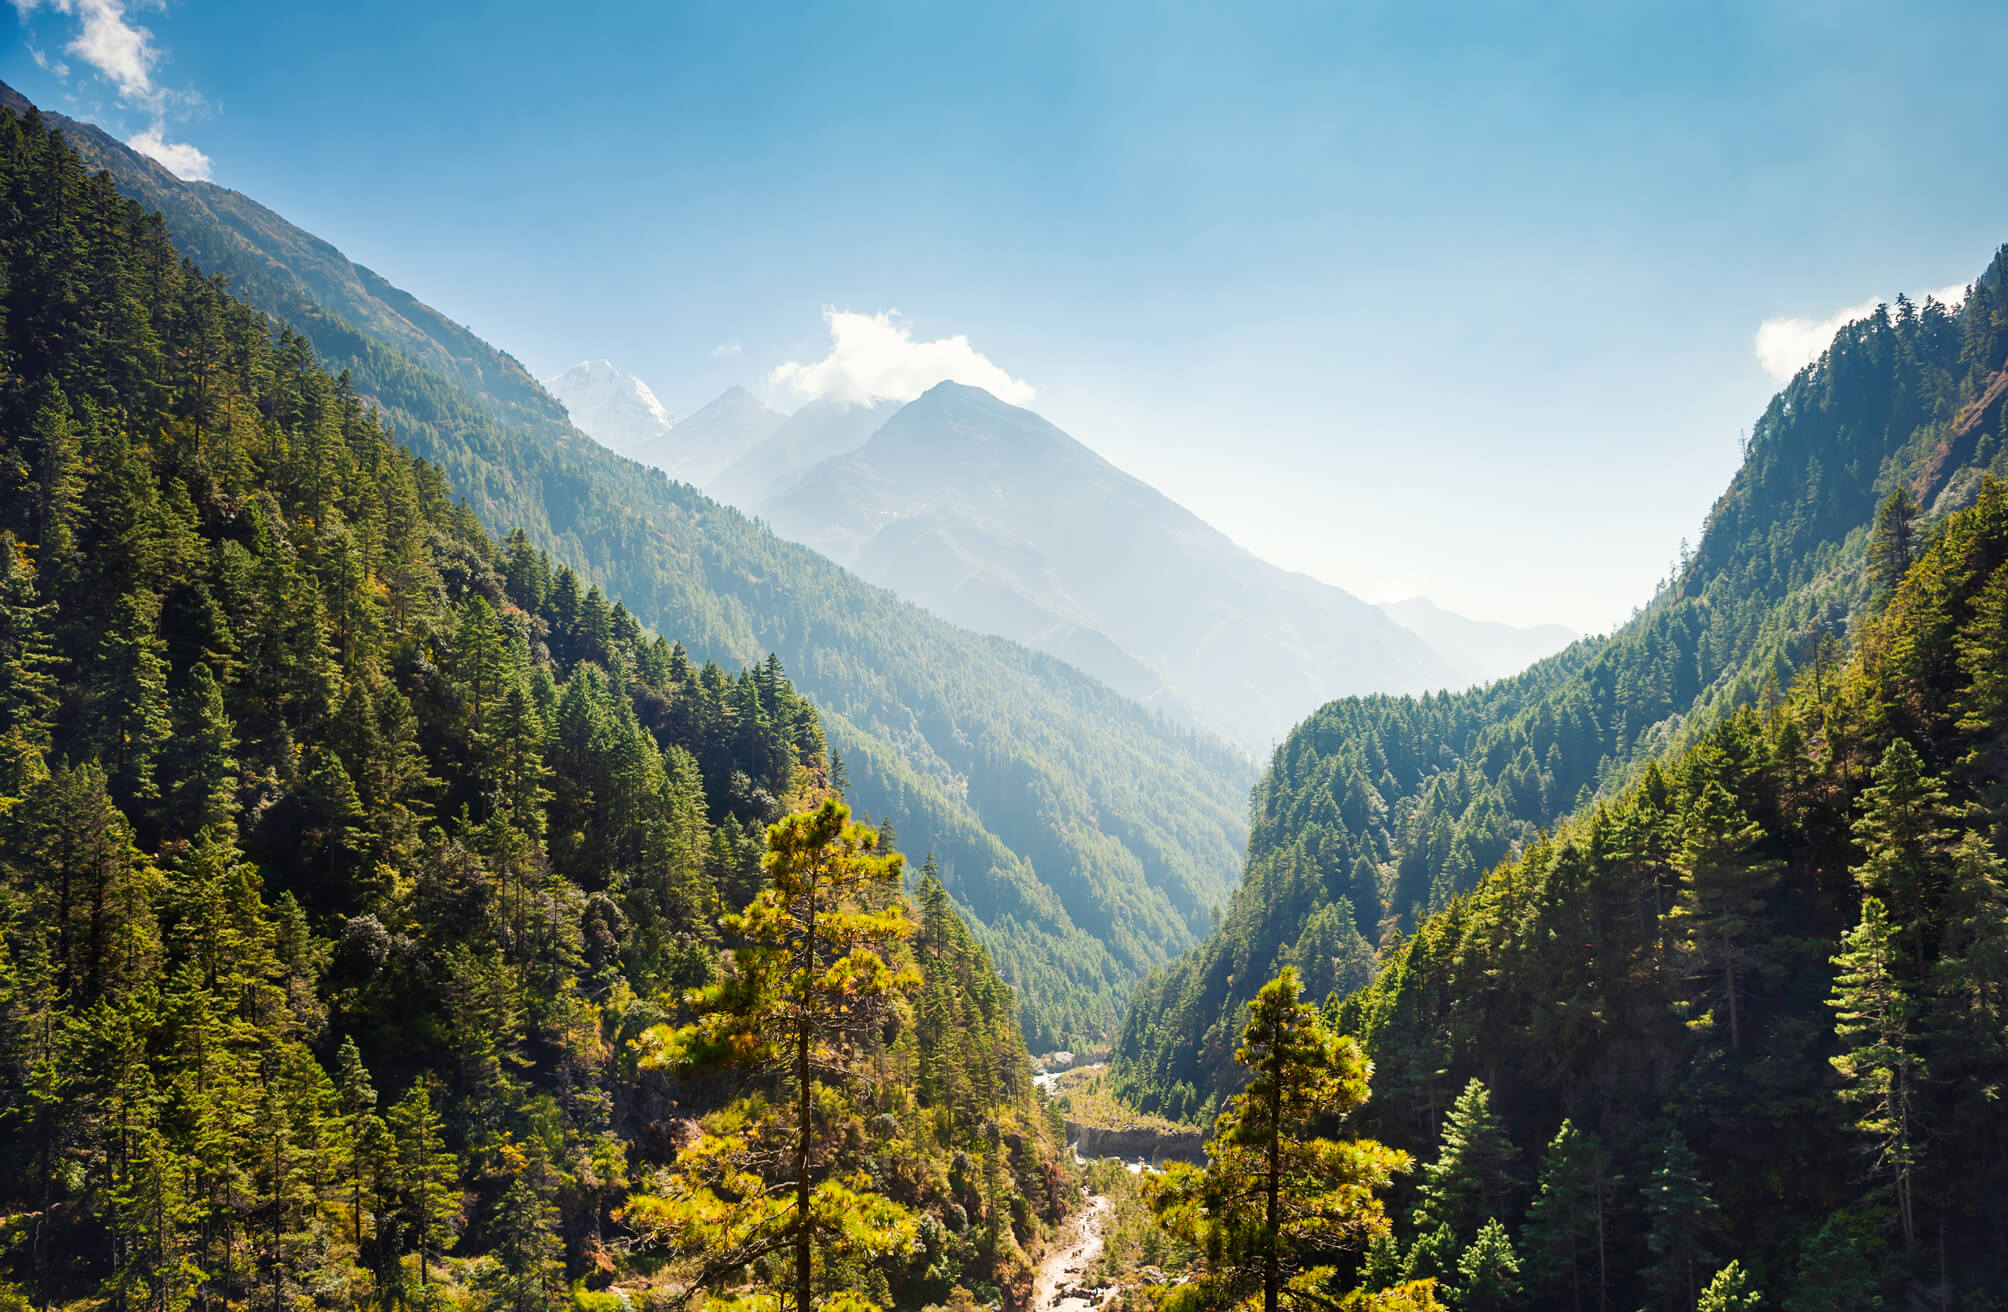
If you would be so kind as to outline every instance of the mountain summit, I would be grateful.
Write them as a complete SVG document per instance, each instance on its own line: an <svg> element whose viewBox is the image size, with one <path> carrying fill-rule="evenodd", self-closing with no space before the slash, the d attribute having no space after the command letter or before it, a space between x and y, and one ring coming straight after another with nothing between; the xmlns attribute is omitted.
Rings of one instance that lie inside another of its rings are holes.
<svg viewBox="0 0 2008 1312"><path fill-rule="evenodd" d="M1458 676L1427 643L1377 609L1338 588L1269 564L1041 417L974 387L945 381L897 411L860 448L823 462L756 507L778 530L957 623L1060 655L1125 693L1228 734L1252 751L1263 752L1309 709L1343 692L1420 691L1456 682Z"/></svg>
<svg viewBox="0 0 2008 1312"><path fill-rule="evenodd" d="M603 360L581 362L543 383L546 389L565 406L575 426L608 447L620 453L651 464L650 453L670 433L673 417L643 380Z"/></svg>

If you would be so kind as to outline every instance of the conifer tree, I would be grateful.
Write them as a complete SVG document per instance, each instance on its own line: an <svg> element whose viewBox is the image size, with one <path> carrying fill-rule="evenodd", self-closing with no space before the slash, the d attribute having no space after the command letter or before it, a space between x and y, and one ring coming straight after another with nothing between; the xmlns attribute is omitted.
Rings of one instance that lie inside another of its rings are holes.
<svg viewBox="0 0 2008 1312"><path fill-rule="evenodd" d="M402 1232L409 1237L409 1250L418 1253L420 1289L428 1285L431 1264L439 1259L460 1220L457 1158L447 1150L443 1137L444 1124L425 1081L416 1081L390 1110L387 1121L395 1152L395 1169Z"/></svg>
<svg viewBox="0 0 2008 1312"><path fill-rule="evenodd" d="M1911 742L1900 737L1893 740L1873 771L1873 781L1857 803L1863 813L1853 828L1864 852L1864 861L1854 868L1855 878L1865 892L1880 900L1889 918L1912 951L1908 971L1913 982L1922 978L1925 968L1926 921L1944 877L1949 840L1947 794L1941 782L1928 773Z"/></svg>
<svg viewBox="0 0 2008 1312"><path fill-rule="evenodd" d="M1830 1060L1843 1079L1841 1097L1858 1110L1854 1128L1865 1138L1872 1159L1871 1174L1889 1183L1905 1250L1914 1250L1916 1237L1913 1182L1920 1162L1920 1136L1917 1121L1918 1090L1926 1076L1915 1033L1916 1004L1896 938L1896 930L1878 897L1864 898L1860 924L1845 937L1845 951L1832 959L1838 971L1830 1004L1836 1012L1835 1031L1845 1050Z"/></svg>
<svg viewBox="0 0 2008 1312"><path fill-rule="evenodd" d="M905 1210L830 1169L830 1150L817 1125L819 1099L840 1099L893 1001L919 985L919 974L888 959L914 929L900 889L902 858L881 851L876 831L850 820L849 808L831 799L814 811L792 815L769 827L765 888L742 912L725 918L725 930L738 939L733 972L693 999L703 1015L682 1031L652 1030L647 1064L688 1068L727 1065L778 1080L787 1093L786 1115L772 1114L763 1103L736 1106L699 1145L678 1158L681 1175L675 1193L631 1199L626 1215L673 1253L696 1261L690 1287L707 1288L783 1251L792 1257L783 1306L805 1312L849 1291L816 1287L818 1248L878 1255L910 1240L914 1224ZM784 1148L769 1172L788 1186L786 1199L753 1185L757 1143L768 1134ZM841 1264L824 1262L826 1283Z"/></svg>
<svg viewBox="0 0 2008 1312"><path fill-rule="evenodd" d="M1565 1118L1543 1156L1538 1187L1529 1207L1523 1238L1531 1287L1551 1306L1561 1306L1565 1290L1569 1307L1576 1312L1592 1307L1605 1312L1608 1306L1608 1230L1616 1183L1609 1158L1595 1134L1579 1130Z"/></svg>
<svg viewBox="0 0 2008 1312"><path fill-rule="evenodd" d="M1719 999L1727 1012L1730 1050L1740 1049L1743 1001L1766 958L1761 930L1764 907L1778 879L1781 863L1753 851L1764 835L1722 783L1711 778L1704 783L1682 817L1684 835L1678 862L1680 884L1677 900L1669 914L1702 988L1702 998Z"/></svg>
<svg viewBox="0 0 2008 1312"><path fill-rule="evenodd" d="M1488 1218L1458 1260L1457 1305L1461 1312L1498 1312L1514 1303L1520 1294L1520 1266L1505 1227L1495 1218Z"/></svg>
<svg viewBox="0 0 2008 1312"><path fill-rule="evenodd" d="M1698 1160L1677 1128L1669 1134L1661 1160L1643 1190L1648 1250L1653 1260L1642 1273L1655 1312L1683 1312L1697 1303L1703 1286L1702 1282L1720 1230L1720 1211L1700 1177Z"/></svg>
<svg viewBox="0 0 2008 1312"><path fill-rule="evenodd" d="M1916 559L1915 522L1920 509L1909 489L1904 487L1890 493L1880 505L1873 524L1868 552L1869 573L1883 595L1893 593Z"/></svg>
<svg viewBox="0 0 2008 1312"><path fill-rule="evenodd" d="M1206 1287L1226 1299L1250 1298L1259 1288L1265 1312L1289 1306L1323 1306L1333 1272L1328 1262L1341 1251L1361 1248L1388 1227L1377 1193L1409 1164L1406 1156L1369 1139L1335 1140L1320 1132L1365 1105L1370 1069L1356 1043L1333 1036L1314 1007L1301 1001L1295 972L1287 966L1253 1001L1236 1059L1249 1073L1248 1084L1220 1115L1207 1145L1208 1165L1201 1169L1177 1163L1150 1186L1151 1205L1169 1230L1207 1255Z"/></svg>
<svg viewBox="0 0 2008 1312"><path fill-rule="evenodd" d="M1763 1306L1763 1301L1738 1261L1732 1261L1714 1275L1698 1301L1697 1312L1754 1312Z"/></svg>
<svg viewBox="0 0 2008 1312"><path fill-rule="evenodd" d="M1474 1077L1460 1094L1446 1118L1436 1159L1422 1168L1414 1221L1420 1231L1448 1224L1456 1235L1475 1235L1483 1220L1507 1214L1517 1188L1515 1150L1497 1113L1492 1109L1489 1089Z"/></svg>

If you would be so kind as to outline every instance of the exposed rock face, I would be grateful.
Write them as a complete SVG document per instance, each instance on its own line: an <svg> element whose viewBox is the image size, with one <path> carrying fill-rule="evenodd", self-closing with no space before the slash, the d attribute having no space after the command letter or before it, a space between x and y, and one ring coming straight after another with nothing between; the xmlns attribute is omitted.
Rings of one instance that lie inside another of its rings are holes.
<svg viewBox="0 0 2008 1312"><path fill-rule="evenodd" d="M1144 1160L1154 1166L1173 1160L1204 1164L1203 1135L1198 1131L1167 1133L1144 1129L1121 1130L1082 1125L1071 1120L1066 1123L1067 1136L1080 1156L1089 1158L1112 1157L1128 1160Z"/></svg>

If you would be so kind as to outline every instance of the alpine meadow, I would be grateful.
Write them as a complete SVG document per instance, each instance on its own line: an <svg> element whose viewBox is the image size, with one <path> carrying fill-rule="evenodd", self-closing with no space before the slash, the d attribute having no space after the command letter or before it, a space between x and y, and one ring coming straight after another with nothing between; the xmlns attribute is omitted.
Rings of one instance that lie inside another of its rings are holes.
<svg viewBox="0 0 2008 1312"><path fill-rule="evenodd" d="M581 13L362 4L335 14L214 0L12 0L0 60L0 1312L1988 1312L2008 1299L2008 175L1984 166L2008 86L1975 71L2008 34L1995 6L1330 7L1269 0L1247 7L613 6Z"/></svg>

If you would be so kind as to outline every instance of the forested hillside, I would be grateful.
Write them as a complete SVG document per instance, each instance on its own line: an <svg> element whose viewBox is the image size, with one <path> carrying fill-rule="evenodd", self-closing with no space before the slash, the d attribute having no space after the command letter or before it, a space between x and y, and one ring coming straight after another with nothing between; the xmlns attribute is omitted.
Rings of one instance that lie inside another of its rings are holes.
<svg viewBox="0 0 2008 1312"><path fill-rule="evenodd" d="M638 620L679 637L694 658L740 665L777 652L845 761L855 804L892 824L903 847L936 855L944 885L976 924L1019 996L1030 1042L1045 1047L1096 1041L1111 1032L1132 982L1196 941L1236 875L1254 769L1226 743L1178 729L1052 657L953 628L685 487L573 433L561 410L510 358L241 195L206 183L185 183L93 128L54 117L94 167L107 168L122 191L162 210L172 238L257 307L298 331L414 451L437 464L493 534L521 528L533 544L622 602ZM0 102L27 105L0 86Z"/></svg>
<svg viewBox="0 0 2008 1312"><path fill-rule="evenodd" d="M705 1168L707 1148L796 1093L816 1104L796 1157L742 1165L732 1189L869 1188L899 1247L817 1262L815 1288L908 1307L1025 1279L1023 1247L1070 1202L1053 1126L1035 1107L1013 998L931 878L910 910L895 860L859 914L885 955L887 1009L795 1075L744 1066L734 1082L664 1057L652 1038L733 1005L774 1007L791 986L751 970L785 862L821 860L824 848L785 849L790 806L839 817L820 719L771 657L735 672L696 659L519 535L489 538L441 469L395 444L347 375L329 376L306 343L179 258L163 222L87 171L58 134L0 108L0 1306L549 1307L575 1285L583 1306L610 1308L679 1279L674 1180ZM842 841L879 851L878 836L853 824ZM754 1288L772 1276L757 1262L732 1278Z"/></svg>
<svg viewBox="0 0 2008 1312"><path fill-rule="evenodd" d="M1150 1108L1185 1116L1217 1099L1231 1081L1231 1049L1241 1007L1282 963L1295 963L1312 989L1353 990L1369 979L1377 952L1558 820L1630 778L1642 763L1691 741L1807 664L1826 659L1871 590L1866 549L1879 507L1899 491L1898 518L1927 520L1971 499L1982 469L2008 470L2001 442L2008 317L1998 256L1958 311L1904 301L1844 328L1824 355L1776 395L1751 432L1744 466L1711 513L1700 545L1639 615L1606 640L1583 642L1512 680L1448 698L1347 698L1319 709L1278 748L1256 793L1246 872L1218 934L1136 993L1119 1042L1116 1067L1126 1090Z"/></svg>
<svg viewBox="0 0 2008 1312"><path fill-rule="evenodd" d="M1733 1260L1765 1308L1992 1307L2008 1278L2008 1250L1994 1203L2008 1182L2000 1093L2008 1074L2008 712L2008 487L1987 479L1973 508L1943 518L1895 596L1874 598L1845 667L1808 670L1788 700L1730 714L1681 755L1535 845L1429 919L1390 959L1376 983L1335 1008L1340 1027L1363 1040L1377 1066L1366 1128L1425 1162L1412 1188L1413 1214L1367 1261L1373 1282L1437 1273L1495 1217L1509 1232L1521 1286L1488 1307L1690 1309L1715 1272ZM1912 554L1900 549L1887 562L1895 575Z"/></svg>

